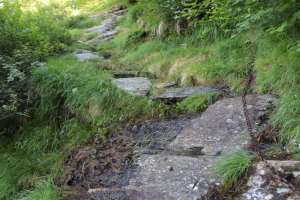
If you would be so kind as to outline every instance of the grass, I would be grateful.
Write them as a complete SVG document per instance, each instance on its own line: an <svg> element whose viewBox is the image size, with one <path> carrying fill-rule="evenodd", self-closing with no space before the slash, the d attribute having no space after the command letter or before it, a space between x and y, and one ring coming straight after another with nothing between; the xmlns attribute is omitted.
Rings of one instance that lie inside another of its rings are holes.
<svg viewBox="0 0 300 200"><path fill-rule="evenodd" d="M72 118L72 119L64 121L59 128L54 127L48 124L39 124L38 126L34 123L21 128L17 134L18 135L13 142L18 150L26 152L39 153L53 153L58 152L62 150L66 153L79 146L87 142L94 133L91 126L87 123L79 122L77 118Z"/></svg>
<svg viewBox="0 0 300 200"><path fill-rule="evenodd" d="M105 73L95 68L89 64L76 61L69 56L65 56L58 59L50 60L45 67L37 69L34 74L31 82L35 89L39 106L37 110L38 112L36 116L40 119L57 119L58 116L64 116L69 112L77 116L82 119L92 121L97 125L102 126L113 123L123 122L129 120L139 119L141 116L145 119L164 115L166 107L164 104L142 97L129 94L113 85ZM60 113L63 109L66 113Z"/></svg>
<svg viewBox="0 0 300 200"><path fill-rule="evenodd" d="M266 37L260 41L259 56L256 61L257 81L258 84L257 88L257 92L264 93L271 93L281 97L277 100L275 109L271 116L271 120L273 124L281 128L280 134L281 140L288 143L289 152L299 152L298 144L300 143L300 108L299 104L300 100L300 88L299 84L300 78L300 73L299 69L300 63L299 53L295 51L290 51L291 45L295 39L295 35L290 35L289 38L282 38L278 41L275 37Z"/></svg>
<svg viewBox="0 0 300 200"><path fill-rule="evenodd" d="M248 152L244 151L236 151L238 152L229 153L222 156L214 165L211 169L214 175L216 176L220 176L223 180L223 185L225 189L229 189L235 183L239 180L246 176L247 173L254 157L248 154Z"/></svg>
<svg viewBox="0 0 300 200"><path fill-rule="evenodd" d="M73 40L77 40L77 41L79 40L85 42L94 38L99 35L95 33L89 33L79 29L72 29L70 30L69 31L69 32Z"/></svg>
<svg viewBox="0 0 300 200"><path fill-rule="evenodd" d="M102 137L105 130L109 127L114 127L115 124L131 121L144 120L163 117L167 113L168 107L162 103L154 101L148 98L129 94L112 84L108 75L104 72L95 68L90 64L76 61L71 55L61 57L49 60L45 66L34 69L30 83L34 89L35 107L35 117L32 122L28 123L24 126L11 138L5 140L2 134L0 149L0 159L6 161L0 163L0 199L14 199L22 194L21 199L55 199L57 195L62 194L54 187L53 183L43 181L39 182L43 177L51 175L55 177L64 175L61 166L63 159L66 158L73 149L87 143L93 136L98 137Z"/></svg>
<svg viewBox="0 0 300 200"><path fill-rule="evenodd" d="M203 94L198 94L185 98L182 102L178 103L177 102L177 107L181 110L186 111L189 113L194 113L202 111L204 111L207 107L215 102L220 94L211 92Z"/></svg>
<svg viewBox="0 0 300 200"><path fill-rule="evenodd" d="M127 0L76 0L75 4L77 8L78 8L83 11L88 12L101 12L112 9L117 7L124 6L128 6L129 4Z"/></svg>
<svg viewBox="0 0 300 200"><path fill-rule="evenodd" d="M35 188L31 190L27 190L22 193L18 199L19 200L55 200L60 199L64 192L63 192L54 184L53 180L49 177L48 179L39 181L35 184Z"/></svg>
<svg viewBox="0 0 300 200"><path fill-rule="evenodd" d="M85 14L81 14L74 16L68 19L65 23L68 28L74 28L81 29L88 28L101 24L104 18L103 17L101 18L94 19L89 17L89 15Z"/></svg>
<svg viewBox="0 0 300 200"><path fill-rule="evenodd" d="M58 170L58 164L62 159L61 154L57 153L28 153L14 149L10 148L9 145L4 145L7 149L0 154L0 159L4 161L0 163L0 199L13 199L17 196L19 192L26 188L34 187L35 183L41 177Z"/></svg>

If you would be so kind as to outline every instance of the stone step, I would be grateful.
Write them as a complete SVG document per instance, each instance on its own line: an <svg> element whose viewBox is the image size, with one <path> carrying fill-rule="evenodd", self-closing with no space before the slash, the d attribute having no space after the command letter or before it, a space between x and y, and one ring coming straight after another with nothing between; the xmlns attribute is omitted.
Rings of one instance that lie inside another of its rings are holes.
<svg viewBox="0 0 300 200"><path fill-rule="evenodd" d="M107 31L109 32L104 32L100 35L86 42L86 43L90 44L91 43L98 43L106 41L114 38L116 36L114 36L117 31Z"/></svg>
<svg viewBox="0 0 300 200"><path fill-rule="evenodd" d="M89 61L95 59L103 59L105 58L101 57L94 53L83 49L77 49L74 53L74 54L78 61L84 62Z"/></svg>
<svg viewBox="0 0 300 200"><path fill-rule="evenodd" d="M228 92L228 90L229 90L227 85L222 85L218 86L203 86L193 87L181 88L177 88L165 90L162 94L153 96L151 98L155 99L168 100L179 100L186 97L192 96L198 94L203 94L211 92L223 94Z"/></svg>
<svg viewBox="0 0 300 200"><path fill-rule="evenodd" d="M116 79L112 82L115 84L120 88L121 88L130 93L142 96L146 96L149 92L151 88L152 84L150 80L148 78L140 77L137 77L133 78L122 78Z"/></svg>

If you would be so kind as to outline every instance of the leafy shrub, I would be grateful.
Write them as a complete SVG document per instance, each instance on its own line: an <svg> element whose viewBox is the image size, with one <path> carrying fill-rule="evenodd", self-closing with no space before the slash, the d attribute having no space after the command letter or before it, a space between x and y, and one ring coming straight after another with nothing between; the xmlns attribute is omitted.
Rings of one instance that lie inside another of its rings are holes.
<svg viewBox="0 0 300 200"><path fill-rule="evenodd" d="M127 45L131 45L130 46L138 43L142 41L144 37L145 38L147 34L147 32L146 31L142 29L138 29L138 30L131 31L129 35L128 36L126 41Z"/></svg>
<svg viewBox="0 0 300 200"><path fill-rule="evenodd" d="M1 116L0 126L5 123L5 118L10 115L19 115L25 112L28 96L27 79L31 72L32 66L40 66L43 61L50 57L65 51L67 47L72 41L70 36L62 25L60 19L49 11L45 11L45 7L36 7L37 11L29 11L24 5L22 1L12 0L2 0L0 8L0 69L1 85L0 96L3 100L0 102Z"/></svg>

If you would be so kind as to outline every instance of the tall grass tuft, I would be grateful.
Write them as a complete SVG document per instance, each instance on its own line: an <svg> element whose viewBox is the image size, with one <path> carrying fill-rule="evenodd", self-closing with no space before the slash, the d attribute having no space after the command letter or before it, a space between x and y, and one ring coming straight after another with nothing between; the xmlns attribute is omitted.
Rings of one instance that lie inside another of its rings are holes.
<svg viewBox="0 0 300 200"><path fill-rule="evenodd" d="M19 151L15 149L9 149L10 147L6 146L6 151L1 153L0 154L0 158L3 162L0 163L0 199L10 199L18 194L22 189L26 188L33 187L38 179L46 174L50 173L56 170L57 164L62 158L61 154L56 153L24 153L23 151Z"/></svg>
<svg viewBox="0 0 300 200"><path fill-rule="evenodd" d="M47 180L41 180L36 183L34 189L28 190L25 191L21 193L19 198L17 199L20 200L55 200L60 199L64 192L60 191L61 190L57 188L53 181L49 176Z"/></svg>
<svg viewBox="0 0 300 200"><path fill-rule="evenodd" d="M241 150L236 152L226 154L221 157L214 165L211 169L214 175L219 176L223 179L223 184L226 189L228 189L241 178L245 176L247 173L254 157L255 156L249 155L249 153Z"/></svg>

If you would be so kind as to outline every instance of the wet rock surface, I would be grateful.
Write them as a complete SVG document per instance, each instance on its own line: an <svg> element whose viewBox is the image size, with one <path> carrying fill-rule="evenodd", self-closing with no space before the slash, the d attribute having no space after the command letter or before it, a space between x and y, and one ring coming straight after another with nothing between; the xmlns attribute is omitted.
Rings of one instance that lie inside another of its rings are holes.
<svg viewBox="0 0 300 200"><path fill-rule="evenodd" d="M89 61L94 59L98 59L103 58L99 56L92 52L82 49L77 49L79 50L76 50L74 54L75 56L78 60L79 61L84 62Z"/></svg>
<svg viewBox="0 0 300 200"><path fill-rule="evenodd" d="M231 152L246 147L249 140L246 134L242 134L246 129L246 124L242 112L241 98L239 97L221 100L211 106L201 115L189 121L175 140L168 145L166 149L170 152L176 153L168 155L161 153L157 155L144 155L139 158L138 165L135 176L130 180L130 188L140 186L141 188L130 193L130 199L153 199L157 200L162 199L180 199L184 200L205 198L206 192L214 185L220 185L220 180L212 178L209 168L217 160L220 153L227 152ZM263 117L276 99L269 95L251 95L247 97L253 125L263 123Z"/></svg>
<svg viewBox="0 0 300 200"><path fill-rule="evenodd" d="M149 156L145 155L139 158L137 173L130 181L130 186L140 186L140 188L130 192L129 195L130 199L143 200L183 200L196 199L200 196L206 193L212 183L221 184L218 180L211 178L208 168L212 165L214 160L209 156L193 157L189 156L171 155L167 156L163 155L151 155Z"/></svg>
<svg viewBox="0 0 300 200"><path fill-rule="evenodd" d="M283 185L274 180L270 171L266 168L264 164L259 162L254 165L253 169L253 173L250 177L245 190L238 199L241 200L284 200L288 199L293 200L300 199L300 197L293 196L287 188ZM285 178L296 187L299 192L300 186L300 161L279 161L269 160L268 163L278 171L280 172L281 176Z"/></svg>
<svg viewBox="0 0 300 200"><path fill-rule="evenodd" d="M151 82L148 78L140 77L137 77L133 78L122 78L114 80L113 83L117 85L118 87L123 89L128 92L138 95L144 96L148 94L151 88L152 83Z"/></svg>
<svg viewBox="0 0 300 200"><path fill-rule="evenodd" d="M96 147L84 149L83 154L80 150L74 156L78 160L74 166L68 184L73 186L84 185L90 195L90 199L99 199L167 200L180 199L184 200L205 198L206 192L215 186L221 184L221 180L212 176L210 168L222 153L244 148L249 143L249 138L242 132L246 130L246 124L242 114L242 108L240 97L221 100L212 105L202 114L184 116L169 120L128 125L119 131L108 136L107 140ZM276 99L269 95L248 95L247 100L251 118L254 126L264 126L266 115ZM252 189L256 187L264 190L265 184L259 186L254 172L254 178L249 179L249 186L243 195L236 199L247 199L250 193L253 197L255 192L259 193L259 189ZM265 196L274 194L268 191ZM300 176L297 170L294 174Z"/></svg>
<svg viewBox="0 0 300 200"><path fill-rule="evenodd" d="M134 176L137 166L137 158L152 151L160 152L162 150L180 133L183 127L187 124L189 120L195 118L195 116L184 116L173 119L157 122L146 122L142 124L135 124L126 126L119 131L108 136L107 140L96 147L87 147L74 151L73 156L72 154L73 159L69 161L67 169L71 169L68 177L67 184L76 187L85 187L90 194L90 199L107 199L111 200L120 199L131 199L128 191L134 191L140 186L130 186L129 183L130 179ZM74 199L79 198L79 196L75 196ZM84 195L84 200L88 199ZM72 199L69 197L66 199Z"/></svg>
<svg viewBox="0 0 300 200"><path fill-rule="evenodd" d="M198 94L202 94L212 92L217 93L224 94L229 92L228 86L224 85L220 85L222 86L201 86L195 87L181 88L177 88L165 90L162 94L154 96L153 96L150 98L157 99L176 100L190 96Z"/></svg>
<svg viewBox="0 0 300 200"><path fill-rule="evenodd" d="M221 152L229 152L246 147L250 138L248 137L246 124L243 112L241 97L237 97L235 98L229 98L221 100L210 106L207 109L200 117L195 119L188 124L181 133L168 147L174 151L178 151L187 150L194 147L203 147L203 153L207 155L215 155ZM254 127L262 126L268 110L273 105L275 98L269 95L247 95L247 100L251 121Z"/></svg>

